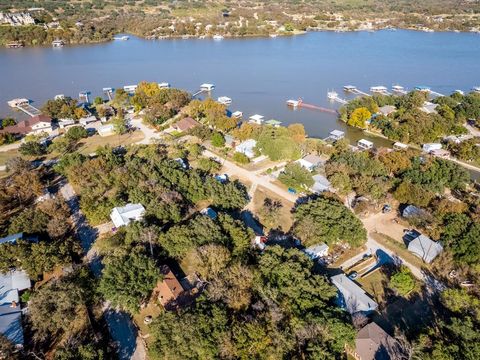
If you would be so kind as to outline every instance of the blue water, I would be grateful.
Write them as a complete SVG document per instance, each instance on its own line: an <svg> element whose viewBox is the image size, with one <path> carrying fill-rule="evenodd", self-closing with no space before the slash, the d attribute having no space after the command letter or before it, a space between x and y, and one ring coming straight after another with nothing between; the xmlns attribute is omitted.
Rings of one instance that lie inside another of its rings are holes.
<svg viewBox="0 0 480 360"><path fill-rule="evenodd" d="M352 84L365 91L371 86L400 84L410 89L417 85L426 85L441 93L449 93L456 89L468 90L480 84L480 35L469 33L431 33L408 31L380 31L343 33L321 32L292 37L238 39L218 41L208 40L144 40L131 37L129 41L117 41L101 44L54 49L49 48L0 49L0 117L11 113L5 101L17 97L26 97L35 101L34 105L40 105L46 100L59 93L77 97L79 91L90 90L94 96L101 94L102 87L117 87L137 83L142 80L168 82L174 86L194 92L204 82L214 83L217 87L212 96L230 96L233 100L231 111L240 110L247 116L256 113L288 123L299 122L304 124L310 136L324 137L334 128L346 128L333 115L305 109L294 111L288 109L285 104L286 99L302 97L306 103L335 108L339 105L329 103L326 96L328 90L336 90L342 98L348 96L342 92L343 85ZM363 135L356 130L348 128L348 136L354 140Z"/></svg>

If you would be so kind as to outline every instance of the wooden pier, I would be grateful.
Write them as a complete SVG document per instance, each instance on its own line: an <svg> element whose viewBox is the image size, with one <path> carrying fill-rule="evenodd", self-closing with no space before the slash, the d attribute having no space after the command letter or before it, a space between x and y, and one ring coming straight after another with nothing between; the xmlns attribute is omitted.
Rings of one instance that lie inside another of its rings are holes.
<svg viewBox="0 0 480 360"><path fill-rule="evenodd" d="M337 110L326 108L319 106L306 103L299 99L298 107L300 108L304 108L321 111L324 112L334 114L338 114Z"/></svg>
<svg viewBox="0 0 480 360"><path fill-rule="evenodd" d="M347 85L343 87L343 88L345 92L350 92L354 94L365 96L369 96L371 95L367 93L360 90L355 86L351 85Z"/></svg>
<svg viewBox="0 0 480 360"><path fill-rule="evenodd" d="M338 95L339 94L334 91L329 91L327 94L328 99L332 101L335 101L341 104L347 104L348 102L348 101L339 97Z"/></svg>

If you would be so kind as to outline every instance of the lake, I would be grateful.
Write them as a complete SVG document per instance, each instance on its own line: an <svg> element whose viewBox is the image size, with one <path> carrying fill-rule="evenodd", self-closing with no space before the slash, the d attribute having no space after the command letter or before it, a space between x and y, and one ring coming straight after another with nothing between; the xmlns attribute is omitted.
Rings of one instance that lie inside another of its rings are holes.
<svg viewBox="0 0 480 360"><path fill-rule="evenodd" d="M326 137L332 129L344 129L351 140L367 136L355 129L348 129L331 114L306 109L292 110L285 105L285 100L302 98L306 103L338 109L338 104L331 104L327 98L327 91L335 90L344 98L349 98L342 90L343 85L352 84L365 91L375 85L391 86L396 83L410 89L418 85L427 85L439 93L448 94L456 89L468 90L480 84L480 35L471 33L431 33L408 31L385 31L373 32L314 32L299 36L290 37L211 40L204 39L176 40L145 40L133 37L128 41L116 41L100 44L59 48L0 49L0 117L12 114L5 101L18 97L29 97L38 108L43 102L57 94L65 94L76 98L81 90L90 90L93 96L100 95L103 87L119 87L144 81L168 82L173 86L193 92L204 82L217 85L212 97L227 96L233 99L231 111L240 110L247 116L257 113L286 123L302 122L311 137ZM387 140L375 139L378 145ZM20 114L16 114L16 118L25 118Z"/></svg>

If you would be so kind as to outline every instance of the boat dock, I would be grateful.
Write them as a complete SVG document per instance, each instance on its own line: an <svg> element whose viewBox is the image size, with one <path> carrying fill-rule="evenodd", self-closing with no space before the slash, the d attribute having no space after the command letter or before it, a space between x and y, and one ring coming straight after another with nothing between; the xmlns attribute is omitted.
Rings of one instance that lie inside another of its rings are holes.
<svg viewBox="0 0 480 360"><path fill-rule="evenodd" d="M115 90L113 88L109 87L105 88L103 88L103 91L104 93L107 97L109 101L112 101L114 97L114 92Z"/></svg>
<svg viewBox="0 0 480 360"><path fill-rule="evenodd" d="M327 94L328 99L332 101L335 101L341 104L347 104L348 102L348 101L339 97L338 95L339 94L334 91L329 91Z"/></svg>
<svg viewBox="0 0 480 360"><path fill-rule="evenodd" d="M36 116L41 115L41 111L35 107L30 104L20 104L15 107L28 115L32 117Z"/></svg>
<svg viewBox="0 0 480 360"><path fill-rule="evenodd" d="M369 96L371 95L360 90L355 86L351 85L347 85L343 87L343 88L345 92L350 92L358 95Z"/></svg>
<svg viewBox="0 0 480 360"><path fill-rule="evenodd" d="M310 104L303 102L300 98L298 106L300 108L304 108L321 111L324 112L334 114L338 114L337 110L332 109Z"/></svg>

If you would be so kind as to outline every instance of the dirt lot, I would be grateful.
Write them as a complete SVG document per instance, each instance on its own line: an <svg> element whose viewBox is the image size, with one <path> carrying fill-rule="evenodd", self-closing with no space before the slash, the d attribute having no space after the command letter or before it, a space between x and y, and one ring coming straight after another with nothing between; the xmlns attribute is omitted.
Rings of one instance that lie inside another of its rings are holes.
<svg viewBox="0 0 480 360"><path fill-rule="evenodd" d="M291 211L294 205L293 203L286 200L282 198L270 191L266 189L261 186L258 186L254 194L253 201L253 210L256 214L258 211L263 206L265 198L269 198L275 201L280 201L282 205L280 212L279 223L282 230L286 232L290 229L293 223L293 215Z"/></svg>
<svg viewBox="0 0 480 360"><path fill-rule="evenodd" d="M81 140L80 145L78 151L84 154L89 154L95 151L98 147L108 145L112 147L123 145L129 145L136 142L141 141L144 137L143 133L137 130L131 133L120 135L114 135L103 137L97 135Z"/></svg>
<svg viewBox="0 0 480 360"><path fill-rule="evenodd" d="M404 229L408 227L405 223L404 225L401 220L396 221L394 220L398 218L395 209L390 212L385 214L381 213L373 214L361 220L362 221L368 233L380 233L384 234L397 241L403 243L403 240L402 240Z"/></svg>

